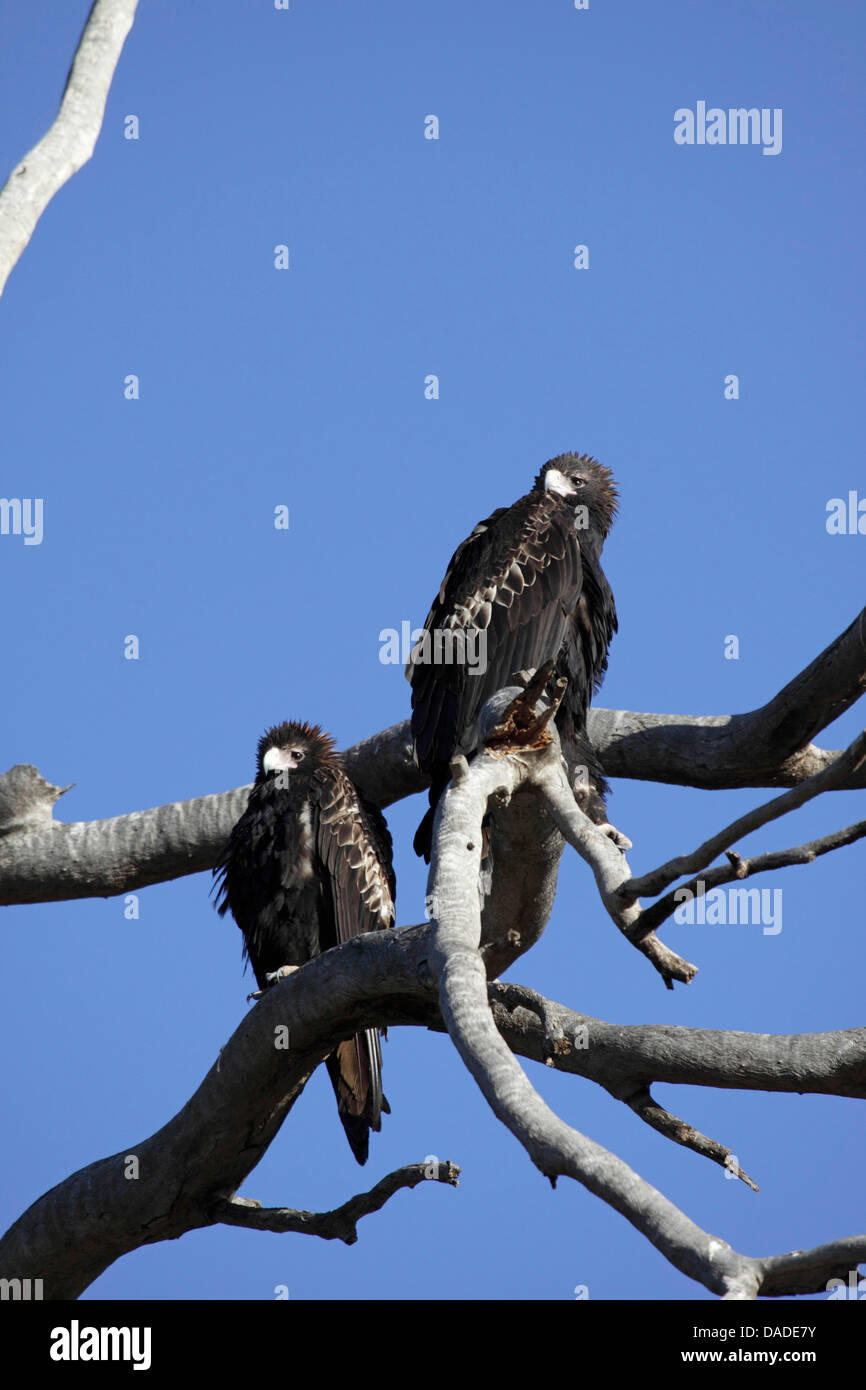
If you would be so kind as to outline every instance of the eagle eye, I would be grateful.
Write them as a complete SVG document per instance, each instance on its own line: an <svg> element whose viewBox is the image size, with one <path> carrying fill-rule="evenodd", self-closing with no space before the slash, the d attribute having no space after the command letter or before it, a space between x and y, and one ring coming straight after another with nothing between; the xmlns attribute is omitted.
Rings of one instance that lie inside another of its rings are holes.
<svg viewBox="0 0 866 1390"><path fill-rule="evenodd" d="M577 487L585 486L586 480L582 475L576 473L571 475L571 482Z"/></svg>

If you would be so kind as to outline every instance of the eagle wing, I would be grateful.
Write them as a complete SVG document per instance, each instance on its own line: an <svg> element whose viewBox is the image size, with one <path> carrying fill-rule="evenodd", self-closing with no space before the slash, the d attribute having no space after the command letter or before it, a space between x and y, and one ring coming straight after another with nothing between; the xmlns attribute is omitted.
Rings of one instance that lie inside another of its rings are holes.
<svg viewBox="0 0 866 1390"><path fill-rule="evenodd" d="M395 883L391 859L391 838L381 811L362 799L354 786L338 767L317 771L312 799L317 853L331 890L336 941L338 945L362 933L393 927ZM337 1098L340 1117L356 1158L362 1163L367 1159L369 1129L381 1130L381 1113L389 1109L381 1086L381 1049L377 1029L366 1029L340 1044L326 1063Z"/></svg>
<svg viewBox="0 0 866 1390"><path fill-rule="evenodd" d="M594 692L599 689L607 669L608 649L618 625L613 593L597 559L591 548L585 547L583 554L583 582L579 599L567 628L558 666L558 673L569 680L562 713L566 716L566 736L572 728L576 732L584 729L587 710Z"/></svg>
<svg viewBox="0 0 866 1390"><path fill-rule="evenodd" d="M582 589L583 565L573 515L548 493L529 493L509 508L499 509L479 524L455 552L425 624L425 632L477 630L486 644L486 669L474 675L466 664L425 661L421 642L414 648L405 672L412 685L412 729L417 761L424 770L442 778L458 743L492 693L509 684L514 673L557 657Z"/></svg>
<svg viewBox="0 0 866 1390"><path fill-rule="evenodd" d="M316 772L311 800L314 807L314 829L317 853L332 885L336 939L339 944L357 935L393 926L395 918L394 896L395 886L392 864L392 844L385 820L380 811L362 798L353 784L340 768L332 767Z"/></svg>
<svg viewBox="0 0 866 1390"><path fill-rule="evenodd" d="M264 987L266 975L288 963L299 965L319 955L318 889L314 879L310 809L305 798L292 789L277 800L264 789L254 785L246 809L233 828L228 841L214 869L215 906L221 917L230 910L244 938L244 958L250 961L259 986Z"/></svg>

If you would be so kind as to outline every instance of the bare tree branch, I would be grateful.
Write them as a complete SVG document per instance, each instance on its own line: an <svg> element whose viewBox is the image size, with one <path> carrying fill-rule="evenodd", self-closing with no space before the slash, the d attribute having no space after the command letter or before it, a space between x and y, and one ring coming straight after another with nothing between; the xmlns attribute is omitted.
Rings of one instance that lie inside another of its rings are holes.
<svg viewBox="0 0 866 1390"><path fill-rule="evenodd" d="M866 1256L866 1236L853 1236L810 1250L750 1259L703 1231L622 1161L562 1122L541 1100L512 1053L534 1047L546 1064L591 1076L664 1136L727 1166L733 1153L655 1103L649 1085L654 1078L733 1087L751 1083L769 1090L820 1090L853 1096L866 1094L866 1029L790 1040L661 1028L616 1029L511 986L488 985L486 977L527 949L547 925L563 843L569 842L592 867L604 906L621 931L651 959L668 984L696 970L653 936L674 895L643 911L637 896L660 893L682 874L696 874L726 849L730 865L707 872L703 886L816 857L866 834L866 822L788 851L743 860L729 848L735 840L832 787L866 786L866 734L843 755L812 747L811 739L853 703L866 689L866 612L762 708L739 716L683 716L592 710L589 727L608 774L705 787L792 786L796 789L745 815L696 850L634 881L619 850L577 809L560 764L557 737L544 752L460 760L438 810L431 884L432 925L356 939L316 960L267 994L238 1028L191 1100L164 1128L135 1148L88 1166L38 1199L0 1242L0 1268L10 1277L39 1277L52 1298L75 1296L121 1253L214 1222L355 1242L358 1220L428 1178L455 1185L459 1170L451 1163L402 1167L329 1213L265 1207L235 1195L235 1187L257 1163L324 1055L358 1027L390 1022L445 1027L495 1112L552 1182L568 1174L626 1216L676 1267L728 1299L818 1291ZM64 825L53 820L53 805L62 793L25 765L0 778L0 902L31 902L120 893L211 867L246 802L249 787L98 822ZM54 124L10 176L0 195L0 294L52 196L94 153L114 72L135 15L138 0L94 0ZM424 783L412 760L407 724L399 724L347 752L347 770L363 791L382 806L421 789ZM483 914L477 897L482 815L491 810L500 869ZM531 690L500 735L508 742L532 722ZM588 1027L592 1048L575 1045L575 1026Z"/></svg>
<svg viewBox="0 0 866 1390"><path fill-rule="evenodd" d="M617 892L624 902L632 902L643 894L655 896L681 876L698 872L708 867L717 856L739 839L798 808L826 790L837 788L866 761L866 732L860 734L836 762L800 785L743 815L706 841L690 854L678 856L651 872L623 883Z"/></svg>
<svg viewBox="0 0 866 1390"><path fill-rule="evenodd" d="M522 1143L536 1167L554 1182L559 1175L571 1176L620 1212L678 1268L725 1298L753 1298L761 1293L766 1276L762 1263L744 1256L699 1228L621 1160L564 1123L542 1100L497 1031L488 1004L484 966L480 955L481 919L477 887L481 853L481 823L491 797L504 791L510 795L519 784L526 755L509 758L505 766L485 751L470 766L454 761L452 781L437 806L429 897L433 913L430 964L438 986L440 1009L450 1036L495 1114ZM866 1257L865 1236L852 1238L845 1246ZM779 1285L784 1286L784 1274L774 1265ZM549 748L535 758L546 760Z"/></svg>
<svg viewBox="0 0 866 1390"><path fill-rule="evenodd" d="M665 1137L715 1162L744 1182L753 1192L758 1192L758 1186L740 1167L735 1158L733 1150L707 1136L657 1103L648 1088L643 1088L629 1098L628 1103L631 1109L645 1122Z"/></svg>
<svg viewBox="0 0 866 1390"><path fill-rule="evenodd" d="M17 765L0 779L0 903L51 901L119 894L212 867L249 798L250 787L97 821L64 823L51 820L50 809L63 790L45 781L31 765ZM38 887L41 873L45 892Z"/></svg>
<svg viewBox="0 0 866 1390"><path fill-rule="evenodd" d="M625 1103L646 1123L671 1140L732 1170L733 1150L702 1134L692 1126L658 1105L643 1077L635 1072L626 1083L617 1073L612 1081L604 1080L605 1067L600 1071L594 1070L593 1079L600 1082L611 1095ZM488 996L495 1022L501 1034L506 1036L495 1006L497 999L493 989L504 990L509 1007L515 1002L537 1014L542 1028L545 1064L551 1066L562 1065L560 1059L573 1053L574 1047L561 1024L557 1005L517 986L501 985L497 982L496 986L488 988ZM585 1049L589 1046L588 1020L578 1022L574 1029L574 1035ZM758 1190L754 1182L737 1166L736 1173L752 1190ZM512 1050L530 1055L524 1048L512 1046ZM598 1029L593 1034L593 1046L597 1047ZM566 1070L581 1070L562 1066Z"/></svg>
<svg viewBox="0 0 866 1390"><path fill-rule="evenodd" d="M512 1050L527 1058L594 1081L622 1102L655 1082L776 1092L824 1094L866 1099L866 1028L839 1030L814 1034L772 1035L649 1024L617 1025L580 1013L520 985L495 981L488 984L488 996L497 1028Z"/></svg>
<svg viewBox="0 0 866 1390"><path fill-rule="evenodd" d="M666 1136L722 1163L731 1152L656 1105L648 1088L653 1080L686 1079L698 1084L746 1085L750 1067L759 1087L864 1094L863 1037L856 1031L823 1039L778 1040L674 1030L616 1030L621 1045L579 1056L562 1027L563 1011L543 1000L535 1037L518 1016L488 1005L486 977L525 950L545 929L565 836L591 864L607 911L627 934L642 920L639 903L623 901L618 891L629 875L624 855L578 809L564 775L556 735L545 751L478 755L471 767L459 759L437 815L430 897L433 925L361 937L311 963L268 994L242 1024L193 1098L165 1128L130 1152L94 1163L40 1198L0 1241L1 1270L9 1277L41 1277L50 1297L73 1297L122 1252L219 1220L290 1222L277 1212L256 1217L233 1193L272 1139L317 1063L357 1027L391 1023L445 1025L496 1113L519 1138L542 1173L570 1175L626 1216L679 1268L726 1297L751 1297L766 1287L782 1292L802 1276L803 1264L750 1261L707 1234L617 1158L567 1126L538 1097L495 1025L515 1048L535 1047L557 1067L590 1075ZM110 893L210 866L246 800L249 788L96 823L67 826L53 822L52 810L59 793L30 768L18 768L0 780L0 840L6 901ZM410 760L403 724L350 751L346 762L362 789L402 795L420 779ZM492 894L481 915L478 893L482 815L492 814L495 851L510 843L514 852L499 858ZM693 968L648 936L640 947L668 977L690 978ZM841 1249L857 1251L859 1237L816 1257L809 1268L824 1271ZM853 779L845 762L820 781L822 787ZM274 1044L285 1028L290 1047ZM742 1065L731 1070L738 1044Z"/></svg>
<svg viewBox="0 0 866 1390"><path fill-rule="evenodd" d="M709 890L727 883L743 880L758 873L810 863L820 856L846 846L866 836L866 821L861 821L827 835L792 848L770 852L744 859L736 852L727 849L728 865L702 871L701 876L681 885L642 911L639 926L641 932L655 931L687 898L682 895L687 893L695 897L703 896Z"/></svg>
<svg viewBox="0 0 866 1390"><path fill-rule="evenodd" d="M449 1160L439 1162L407 1165L387 1175L369 1191L355 1196L336 1209L325 1213L321 1213L283 1208L264 1208L256 1200L234 1197L215 1203L212 1214L215 1221L256 1230L280 1233L288 1232L310 1234L325 1239L338 1239L349 1245L358 1242L357 1223L362 1217L380 1210L395 1193L406 1188L412 1189L428 1179L457 1187L460 1168Z"/></svg>
<svg viewBox="0 0 866 1390"><path fill-rule="evenodd" d="M431 927L421 925L360 937L312 961L274 988L246 1015L193 1096L172 1120L148 1139L72 1174L32 1204L0 1241L0 1278L43 1278L46 1299L75 1298L114 1260L143 1244L170 1238L226 1218L224 1206L259 1160L294 1105L314 1067L340 1039L362 1027L400 1025L445 1029L431 974ZM558 1069L591 1078L623 1100L652 1081L855 1096L866 1096L866 1029L788 1038L660 1026L617 1026L577 1014L515 985L489 985L495 1023L509 1047L539 1061L547 1061L544 1031L535 1012L547 1013L562 1040L552 1061ZM622 1164L629 1200L641 1203L641 1180ZM574 1045L578 1030L586 1028L587 1043ZM288 1028L288 1048L279 1046ZM658 1221L654 1207L647 1220Z"/></svg>
<svg viewBox="0 0 866 1390"><path fill-rule="evenodd" d="M798 1250L764 1258L758 1261L758 1292L764 1297L792 1297L802 1294L826 1291L831 1279L840 1279L847 1282L847 1277L866 1257L866 1238L859 1236L839 1240L808 1250Z"/></svg>
<svg viewBox="0 0 866 1390"><path fill-rule="evenodd" d="M818 657L763 706L748 713L733 715L689 716L639 713L590 709L588 729L608 775L713 789L753 786L792 787L821 771L839 756L838 752L812 747L810 740L854 704L866 689L866 612L864 608L847 628ZM866 786L866 770L862 767L844 784L848 789Z"/></svg>
<svg viewBox="0 0 866 1390"><path fill-rule="evenodd" d="M125 41L134 20L138 0L95 0L84 28L67 80L58 115L45 135L12 172L0 195L0 296L10 274L30 240L41 215L54 195L91 157L101 129L109 89Z"/></svg>
<svg viewBox="0 0 866 1390"><path fill-rule="evenodd" d="M841 753L794 745L805 729L820 728L854 702L866 682L865 612L769 704L749 715L701 716L646 714L590 708L588 728L608 775L702 787L786 786L799 784L837 761ZM66 824L52 820L51 807L59 794L27 764L0 776L0 905L118 894L211 868L247 800L249 786L102 821ZM500 842L493 899L484 907L499 971L531 944L544 928L555 891L555 876L564 840L545 821L543 797L520 799L520 825L512 824L512 812L496 819ZM365 795L382 807L423 789L427 783L413 762L408 720L366 739L343 754L347 773ZM511 955L504 947L504 922L524 923L523 945ZM842 783L840 789L866 785L863 764ZM523 863L518 870L513 849L520 845ZM532 904L543 901L548 909L535 912Z"/></svg>
<svg viewBox="0 0 866 1390"><path fill-rule="evenodd" d="M593 824L577 805L564 773L558 742L554 742L535 763L533 780L542 790L549 814L565 838L592 867L602 901L609 915L621 932L648 957L670 989L674 979L689 984L697 972L697 967L685 960L651 934L640 933L641 911L639 903L624 899L623 888L632 882L625 856L601 830Z"/></svg>
<svg viewBox="0 0 866 1390"><path fill-rule="evenodd" d="M412 1021L411 1000L418 1000L420 1015L431 990L421 980L419 949L426 937L426 927L412 931L371 933L315 960L274 988L246 1015L189 1101L162 1129L140 1143L81 1169L37 1200L0 1240L0 1267L11 1278L41 1277L46 1299L73 1299L119 1256L144 1244L171 1238L225 1218L224 1203L257 1164L297 1100L313 1070L370 1010L384 1021ZM391 990L401 1003L388 1009ZM386 1006L376 1008L373 1002L384 993Z"/></svg>

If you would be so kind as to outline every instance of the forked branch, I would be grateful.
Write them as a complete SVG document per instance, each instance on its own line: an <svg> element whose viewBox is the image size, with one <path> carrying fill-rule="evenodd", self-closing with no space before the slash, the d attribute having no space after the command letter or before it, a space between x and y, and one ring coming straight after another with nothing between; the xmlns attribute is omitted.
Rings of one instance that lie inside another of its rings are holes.
<svg viewBox="0 0 866 1390"><path fill-rule="evenodd" d="M558 1176L570 1176L621 1213L678 1268L724 1298L751 1299L765 1292L775 1295L825 1288L829 1278L846 1277L851 1261L866 1258L866 1235L853 1237L805 1255L750 1259L700 1228L624 1162L566 1124L542 1100L496 1028L488 1001L486 975L481 953L481 918L478 889L482 839L481 824L491 798L511 797L527 779L550 786L550 799L567 830L580 842L597 871L602 897L609 896L615 871L605 863L607 852L585 830L558 801L558 779L564 776L555 743L540 752L514 754L504 762L484 750L471 764L455 762L453 779L437 807L428 899L431 906L433 940L430 961L439 994L440 1009L450 1036L495 1114L523 1144L535 1166L555 1184ZM658 1115L659 1126L670 1131L672 1116ZM648 1092L638 1093L638 1103L646 1110ZM555 1037L546 1019L545 1038Z"/></svg>
<svg viewBox="0 0 866 1390"><path fill-rule="evenodd" d="M845 631L765 706L747 714L707 716L655 714L590 708L588 731L608 775L709 788L796 786L833 764L841 754L812 746L808 741L854 702L866 687L866 608ZM0 777L0 905L121 894L212 867L247 801L249 786L94 822L64 823L53 820L53 805L62 791L45 782L31 765L20 765ZM366 796L382 808L423 789L426 782L414 763L407 721L377 733L345 752L346 772ZM551 897L558 857L549 854L535 877L534 897ZM524 858L529 861L545 835L537 819L519 829ZM847 788L866 786L866 764L861 764L841 785ZM520 887L506 875L506 898Z"/></svg>
<svg viewBox="0 0 866 1390"><path fill-rule="evenodd" d="M385 1176L369 1191L356 1195L336 1209L323 1213L285 1208L265 1208L258 1201L235 1196L220 1200L212 1210L213 1219L219 1223L275 1233L305 1233L324 1239L338 1239L350 1246L358 1241L357 1223L362 1217L381 1210L388 1200L400 1190L414 1188L424 1181L435 1181L457 1187L460 1168L448 1160L407 1165Z"/></svg>

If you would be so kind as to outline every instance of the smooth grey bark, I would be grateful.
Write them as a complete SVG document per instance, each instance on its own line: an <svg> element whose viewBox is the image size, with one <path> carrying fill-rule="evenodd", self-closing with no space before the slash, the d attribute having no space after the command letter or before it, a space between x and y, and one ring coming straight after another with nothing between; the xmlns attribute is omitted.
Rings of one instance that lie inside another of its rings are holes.
<svg viewBox="0 0 866 1390"><path fill-rule="evenodd" d="M313 1069L339 1039L361 1027L399 1025L444 1029L431 968L433 927L423 924L396 931L371 933L319 957L280 983L246 1014L188 1103L157 1133L66 1178L32 1204L0 1240L0 1278L43 1278L46 1299L74 1299L119 1256L153 1241L180 1237L187 1230L222 1222L278 1228L279 1220L266 1210L260 1218L235 1195L291 1111ZM489 985L490 1010L507 1048L571 1074L588 1076L628 1104L632 1090L653 1080L741 1088L862 1096L866 1087L866 1029L791 1038L661 1026L617 1026L584 1016L515 985ZM653 1236L664 1232L667 1215L674 1212L673 1247L694 1238L705 1252L710 1239L617 1159L593 1145L600 1181L610 1169L620 1176L626 1201L652 1196ZM818 1289L865 1253L862 1236L855 1243L800 1257ZM775 1266L775 1294L807 1291ZM697 1277L708 1274L717 1290L719 1269L704 1256ZM345 1207L338 1226L326 1233L344 1240L350 1234ZM588 1046L570 1041L587 1028ZM453 1171L430 1176L447 1183L456 1175ZM133 1158L139 1176L127 1177ZM278 1046L289 1028L289 1048ZM285 1229L300 1229L300 1223L286 1221ZM561 1035L551 1050L551 1031Z"/></svg>
<svg viewBox="0 0 866 1390"><path fill-rule="evenodd" d="M460 1169L448 1160L407 1165L389 1174L367 1192L355 1196L334 1210L322 1213L286 1208L266 1208L254 1200L233 1197L215 1205L212 1215L220 1223L261 1231L315 1235L323 1239L338 1239L350 1245L358 1241L357 1223L360 1218L381 1209L390 1198L402 1189L411 1189L426 1181L436 1181L458 1187Z"/></svg>
<svg viewBox="0 0 866 1390"><path fill-rule="evenodd" d="M823 837L786 849L745 858L726 848L725 853L729 863L725 866L701 869L699 877L690 879L642 912L640 932L654 931L673 914L684 899L676 895L685 889L694 897L703 896L715 887L737 881L741 881L756 874L796 865L804 865L827 853L866 837L866 821L860 821Z"/></svg>
<svg viewBox="0 0 866 1390"><path fill-rule="evenodd" d="M4 290L8 277L25 249L45 208L64 183L91 158L101 129L109 89L125 41L134 21L138 0L95 0L84 28L68 77L58 115L46 134L15 167L0 194L0 296ZM46 22L36 6L37 22Z"/></svg>
<svg viewBox="0 0 866 1390"><path fill-rule="evenodd" d="M848 1237L816 1252L749 1260L700 1228L616 1157L567 1126L540 1099L513 1055L522 1046L499 999L491 1012L486 981L535 941L547 922L562 848L567 840L589 862L608 915L667 979L690 979L695 970L656 940L645 909L633 896L626 857L577 807L566 777L555 729L548 748L454 759L452 783L438 806L428 901L432 925L356 939L303 969L304 993L273 1027L288 1027L292 1049L269 1047L263 1074L247 1018L192 1100L165 1128L128 1154L103 1160L66 1180L33 1205L0 1243L0 1270L9 1278L42 1277L50 1297L74 1296L122 1252L220 1220L279 1229L312 1229L303 1214L286 1209L256 1214L255 1204L234 1197L235 1186L251 1170L293 1105L311 1071L341 1037L371 1023L443 1022L489 1103L547 1176L569 1175L625 1215L676 1266L724 1297L746 1298L818 1288L848 1272L841 1262L866 1254L866 1237ZM76 828L97 847L108 823L124 849L109 845L108 860L119 879L138 869L127 836L143 858L197 849L189 828L228 800L233 821L246 800L246 788L219 798L202 798L191 819L184 804ZM747 1057L760 1076L756 1084L779 1089L796 1070L795 1090L820 1088L858 1096L863 1086L862 1036L845 1034L843 1074L825 1045L747 1039L756 1059L776 1065L775 1075ZM826 788L850 784L862 760L862 738L797 791L742 817L697 850L645 875L638 886L662 891L676 872L691 872L750 826L768 820ZM0 843L13 863L24 844L64 835L51 814L59 792L25 766L0 779ZM727 1167L732 1151L654 1103L637 1045L629 1070L616 1074L594 1054L595 1079L663 1135ZM367 764L382 788L389 776L406 784L411 776L404 725L347 754L347 762L361 785ZM578 1049L556 1021L558 1007L536 999L545 1062L577 1069ZM492 815L493 891L482 912L478 890L483 815ZM317 1218L325 1232L346 1238L346 1208ZM737 1085L727 1035L724 1067L701 1084ZM519 692L501 692L481 714L490 724ZM697 1050L690 1081L700 1073L708 1038L689 1035L688 1050ZM826 837L821 852L852 842L859 826ZM353 1199L356 1213L374 1209L384 1190ZM266 1019L287 995L275 990L262 1001ZM312 989L310 971L330 982L333 993ZM72 866L71 886L82 887L81 866ZM820 661L803 674L807 684L814 682ZM840 707L826 692L825 716ZM801 773L815 766L812 757L799 760ZM850 629L839 640L850 657ZM405 1185L393 1174L390 1193ZM752 723L752 749L762 730ZM415 953L408 973L403 952ZM430 994L438 986L439 1012Z"/></svg>
<svg viewBox="0 0 866 1390"><path fill-rule="evenodd" d="M864 732L831 764L796 787L744 814L688 854L677 856L652 872L631 880L619 888L619 896L625 901L631 901L643 894L656 895L671 885L677 878L702 871L735 841L799 808L808 801L828 790L834 790L847 783L851 775L857 772L866 761L866 732Z"/></svg>
<svg viewBox="0 0 866 1390"><path fill-rule="evenodd" d="M341 1038L355 1031L351 1020L364 1015L389 978L412 997L423 998L412 948L423 932L388 932L357 939L361 949L328 953L286 981L290 988L274 987L244 1018L187 1104L160 1131L130 1148L87 1166L45 1194L12 1226L0 1244L0 1265L10 1278L41 1277L46 1299L73 1299L121 1254L153 1241L176 1238L188 1230L215 1223L224 1204L262 1156L301 1093L312 1072ZM304 973L300 990L292 983Z"/></svg>
<svg viewBox="0 0 866 1390"><path fill-rule="evenodd" d="M590 709L589 730L608 775L709 788L795 786L836 762L841 752L815 748L807 741L851 705L866 688L866 608L848 628L766 705L748 714L716 716L669 715ZM64 824L53 819L52 808L61 791L43 780L33 766L21 764L0 777L0 905L120 894L212 867L245 803L249 786L101 821ZM530 802L520 804L521 826L509 826L509 816L497 816L497 836L503 835L497 856L497 882L484 914L497 924L490 932L503 942L505 916L522 921L527 946L535 940L548 919L531 904L552 905L557 868L564 841ZM365 795L382 807L423 789L426 783L412 760L408 721L385 730L347 750L344 757L347 772ZM866 771L862 766L841 783L841 790L866 785ZM514 850L522 845L520 870L514 869Z"/></svg>
<svg viewBox="0 0 866 1390"><path fill-rule="evenodd" d="M779 787L794 786L826 768L839 753L811 746L811 740L859 699L866 689L866 607L836 639L762 707L748 713L726 716L649 715L603 711L591 725L593 740L598 739L606 772L611 775L712 789L753 786ZM863 768L848 781L847 788L866 786L866 772Z"/></svg>
<svg viewBox="0 0 866 1390"><path fill-rule="evenodd" d="M535 1014L544 1062L573 1067L581 1051L565 1034L563 1009L514 986L488 986L487 974L501 969L540 936L552 906L559 860L566 840L589 861L609 915L668 978L689 979L693 969L657 942L614 847L574 806L554 749L542 758L462 761L440 806L431 876L432 925L358 939L310 964L268 995L240 1026L191 1100L168 1125L130 1152L103 1159L58 1185L33 1205L0 1241L0 1269L7 1278L41 1277L50 1298L73 1297L122 1252L216 1221L354 1240L357 1219L427 1176L418 1164L400 1170L330 1214L268 1210L234 1196L234 1187L255 1165L297 1099L312 1069L355 1027L391 1022L439 1024L430 986L436 983L443 1022L492 1107L549 1177L567 1173L621 1212L679 1268L729 1299L813 1291L866 1255L866 1236L850 1237L812 1251L749 1259L702 1230L619 1159L563 1123L538 1096L515 1057L521 1039L508 1036L512 1001ZM813 748L810 739L858 698L866 684L864 614L764 708L739 716L676 716L593 710L589 728L609 774L703 787L829 785L866 786L862 758ZM59 791L25 765L0 778L0 869L5 903L116 894L210 867L245 803L248 788L85 825L63 826L52 819ZM0 294L51 197L93 155L115 66L134 18L137 0L94 0L53 127L13 172L0 195ZM658 1057L644 1074L658 1030L639 1029L617 1076L610 1066L617 1042L608 1036L606 1057L597 1051L605 1026L593 1020L595 1078L662 1133L720 1162L728 1151L653 1104L648 1082L666 1068ZM347 769L363 790L382 806L422 787L402 724L349 751ZM828 1040L796 1039L820 1088L863 1094L863 1036L855 1030ZM797 1047L788 1040L748 1038L747 1060L758 1085L790 1080ZM483 915L477 893L482 818L494 799L494 847L500 867ZM753 812L691 856L673 861L632 886L645 892L703 864L710 850L759 814ZM716 1073L705 1058L688 1079L729 1086L734 1034L725 1038L724 1067ZM857 826L795 851L826 852L854 839ZM699 1055L708 1040L682 1029ZM732 872L758 867L729 854ZM436 1179L454 1183L457 1170L449 1163ZM777 815L806 798L787 798ZM845 1061L831 1054L842 1038ZM509 992L490 1003L489 989ZM660 1030L672 1052L671 1030Z"/></svg>
<svg viewBox="0 0 866 1390"><path fill-rule="evenodd" d="M789 1276L801 1291L825 1288L829 1278L847 1278L845 1260L866 1258L866 1235L844 1237L808 1259L801 1253L756 1260L736 1252L726 1243L704 1231L620 1159L563 1122L541 1098L497 1028L489 1006L486 976L481 954L482 922L477 884L482 854L482 821L491 800L516 794L524 777L530 777L547 798L551 813L580 853L592 863L603 900L615 921L623 910L614 906L618 876L608 858L618 853L581 812L571 796L555 733L552 745L539 751L514 753L505 761L485 749L469 766L462 757L452 762L452 779L437 808L430 882L432 945L429 961L437 984L440 1009L449 1034L492 1110L523 1145L535 1166L555 1184L558 1176L569 1176L624 1215L674 1266L726 1299L747 1299L790 1291ZM702 1136L673 1133L683 1124L651 1104L647 1087L639 1087L638 1109L662 1131L722 1162L723 1148ZM737 1167L736 1175L755 1186Z"/></svg>

